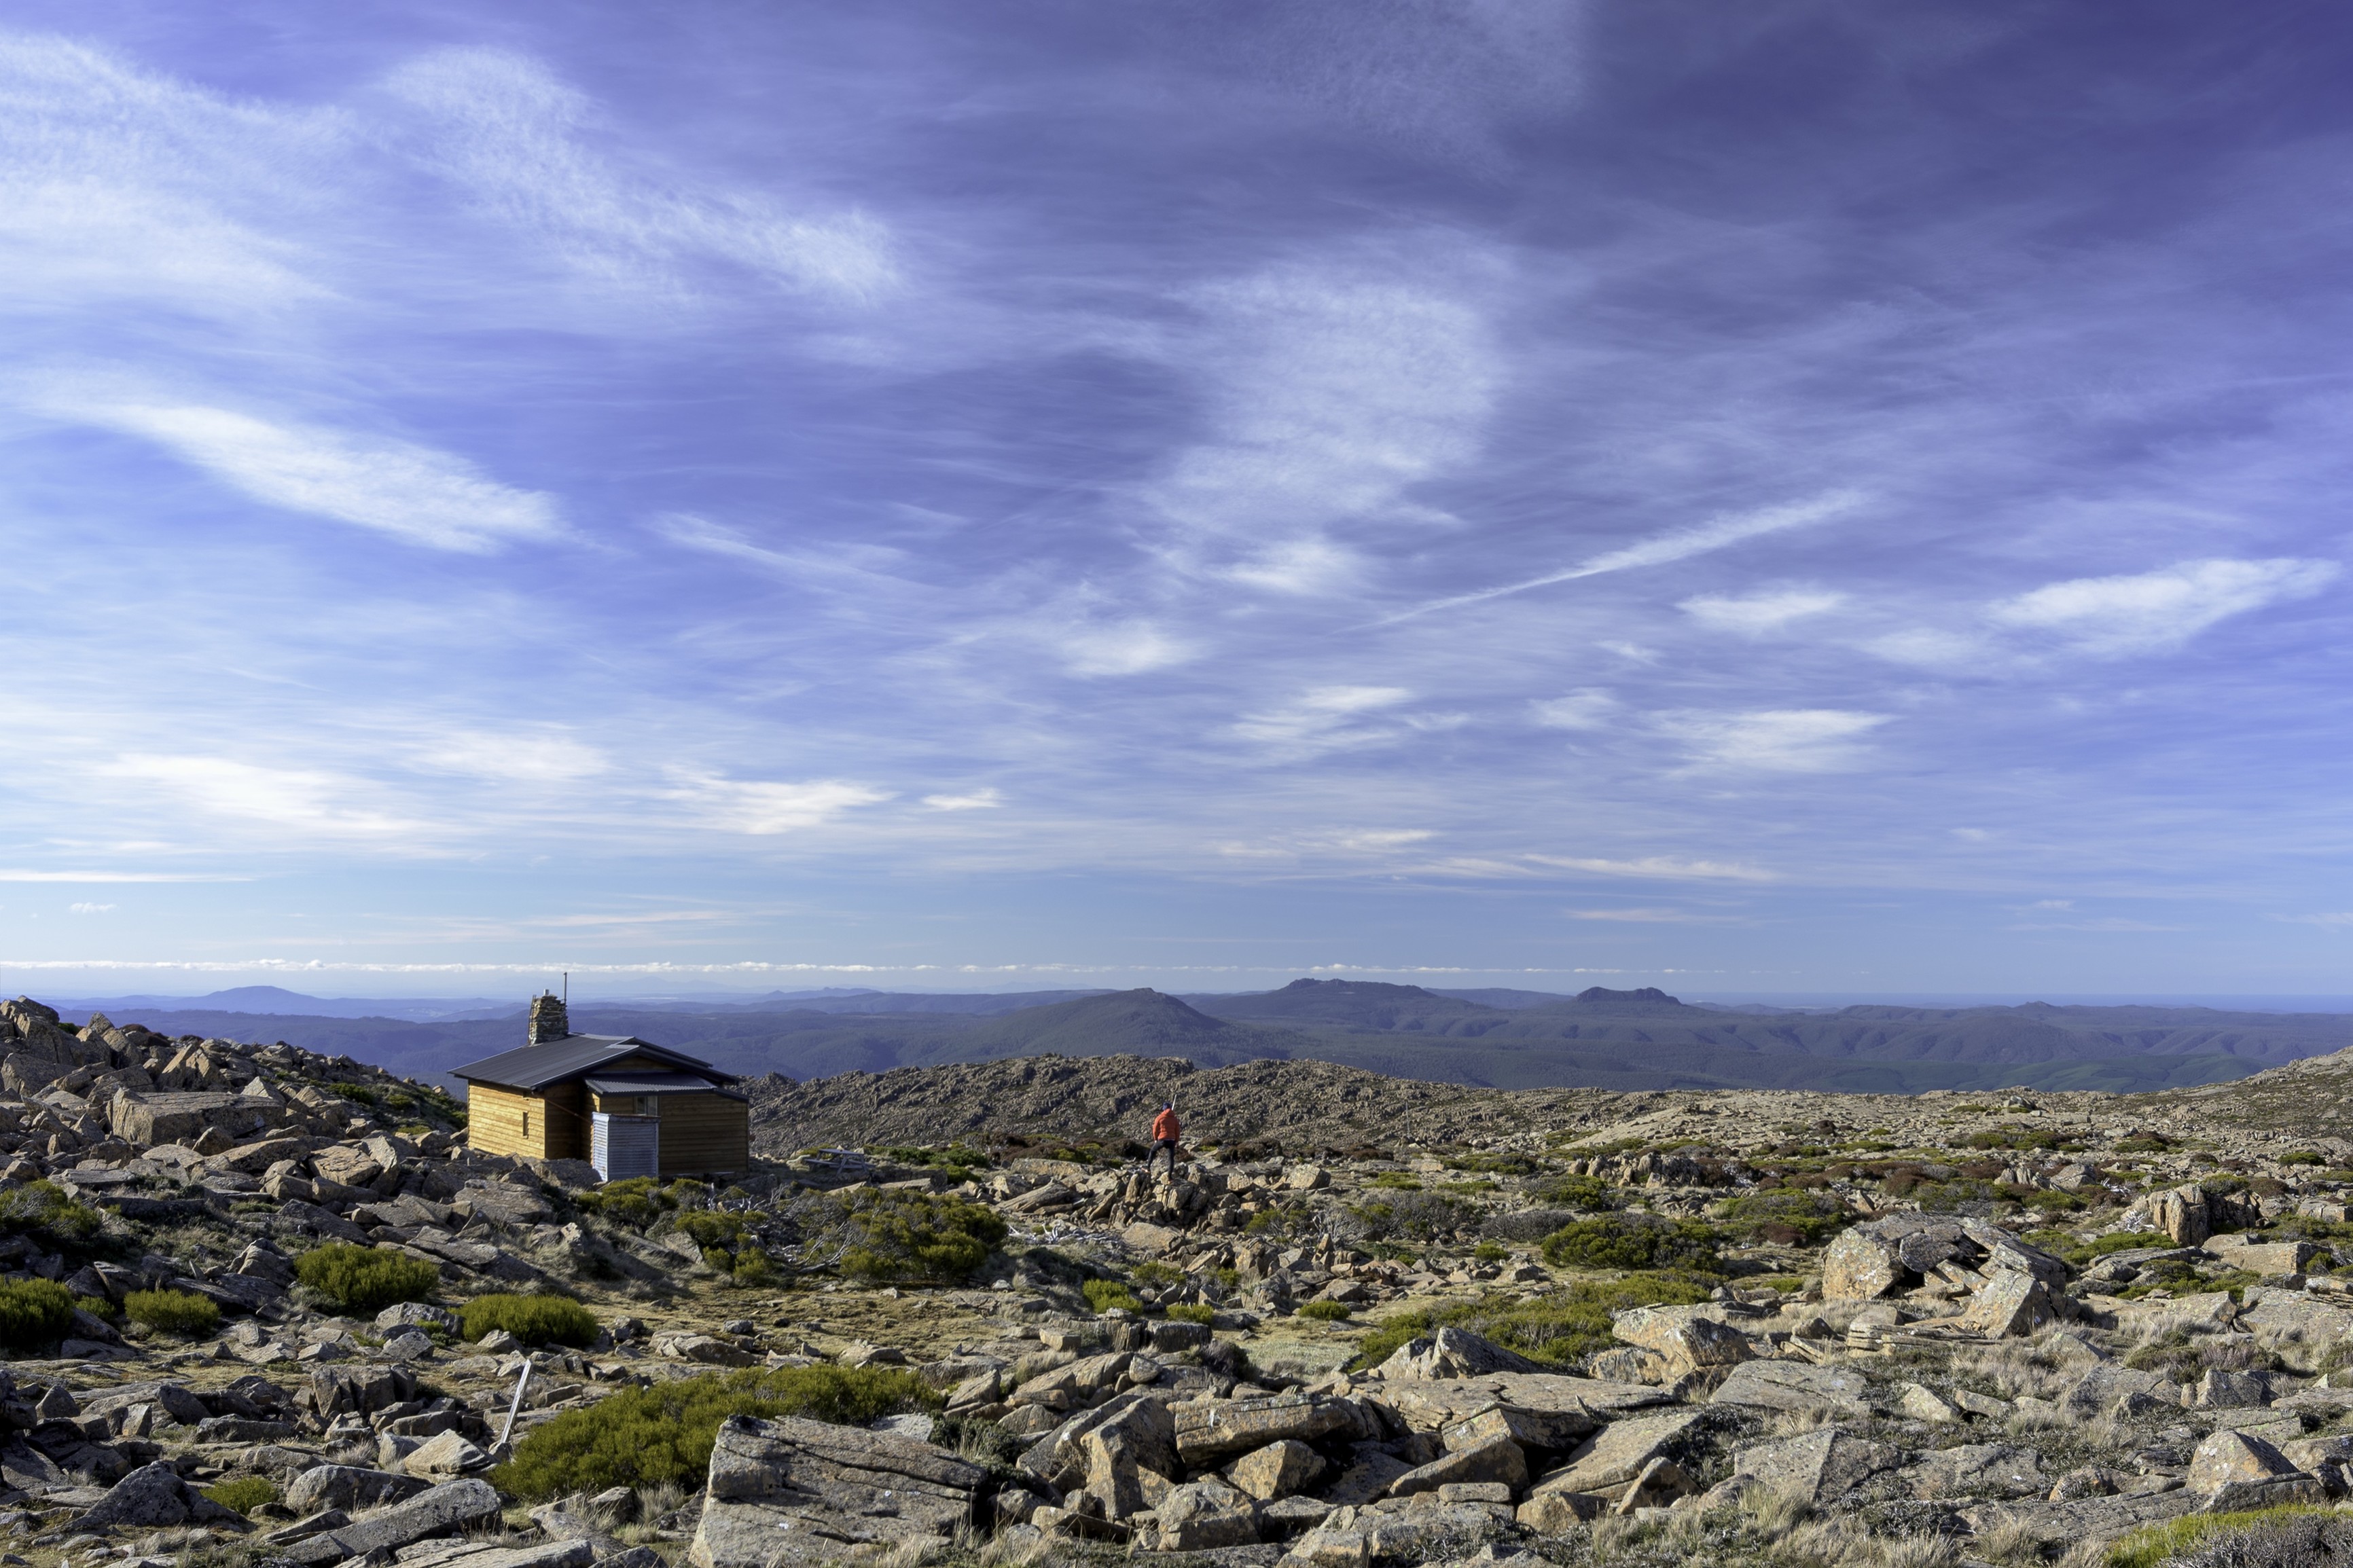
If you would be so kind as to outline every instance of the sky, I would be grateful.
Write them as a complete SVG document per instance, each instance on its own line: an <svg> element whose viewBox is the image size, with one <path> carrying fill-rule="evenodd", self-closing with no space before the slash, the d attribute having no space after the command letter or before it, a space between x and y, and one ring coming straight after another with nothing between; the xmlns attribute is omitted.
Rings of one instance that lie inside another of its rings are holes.
<svg viewBox="0 0 2353 1568"><path fill-rule="evenodd" d="M1303 973L1546 990L1656 984L1684 993L2353 994L2353 823L2347 807L2353 381L2353 16L2314 0L2263 7L1567 0L891 0L663 5L19 0L0 42L0 982L19 990L196 993L259 979L326 994L520 993L566 969L579 985L1264 988Z"/></svg>

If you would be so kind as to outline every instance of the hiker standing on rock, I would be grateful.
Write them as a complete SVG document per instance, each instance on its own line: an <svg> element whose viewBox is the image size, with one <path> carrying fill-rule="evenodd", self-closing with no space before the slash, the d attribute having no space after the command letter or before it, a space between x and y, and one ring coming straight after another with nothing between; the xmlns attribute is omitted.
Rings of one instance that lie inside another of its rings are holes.
<svg viewBox="0 0 2353 1568"><path fill-rule="evenodd" d="M1153 1148L1146 1160L1146 1175L1150 1174L1154 1164L1164 1149L1167 1152L1169 1174L1173 1180L1181 1128L1172 1100L1163 1104L1151 1124L1150 1134L1153 1141Z"/></svg>

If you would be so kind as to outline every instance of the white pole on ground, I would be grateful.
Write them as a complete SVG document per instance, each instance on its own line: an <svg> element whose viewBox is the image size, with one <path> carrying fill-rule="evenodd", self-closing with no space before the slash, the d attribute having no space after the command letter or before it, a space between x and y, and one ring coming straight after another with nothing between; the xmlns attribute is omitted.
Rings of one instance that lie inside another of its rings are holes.
<svg viewBox="0 0 2353 1568"><path fill-rule="evenodd" d="M535 1356L526 1354L518 1382L500 1440L502 1447L511 1440L512 1427L516 1421L523 1396L535 1363Z"/></svg>

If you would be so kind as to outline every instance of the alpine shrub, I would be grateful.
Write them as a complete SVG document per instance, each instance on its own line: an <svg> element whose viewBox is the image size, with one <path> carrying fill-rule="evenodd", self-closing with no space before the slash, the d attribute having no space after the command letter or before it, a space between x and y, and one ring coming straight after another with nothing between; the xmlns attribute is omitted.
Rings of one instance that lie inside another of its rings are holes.
<svg viewBox="0 0 2353 1568"><path fill-rule="evenodd" d="M22 1281L0 1282L0 1346L17 1351L29 1351L54 1345L70 1328L76 1308L71 1295L62 1284L37 1278Z"/></svg>
<svg viewBox="0 0 2353 1568"><path fill-rule="evenodd" d="M987 1206L907 1191L860 1192L846 1203L835 1200L839 1211L833 1228L844 1245L838 1266L843 1274L870 1280L935 1280L961 1282L973 1273L1008 1233L1007 1222Z"/></svg>
<svg viewBox="0 0 2353 1568"><path fill-rule="evenodd" d="M1573 1222L1544 1239L1541 1249L1546 1261L1557 1267L1621 1269L1675 1268L1717 1272L1720 1268L1713 1229L1694 1221L1671 1221L1643 1215L1620 1214Z"/></svg>
<svg viewBox="0 0 2353 1568"><path fill-rule="evenodd" d="M587 1409L567 1411L531 1431L516 1447L512 1459L491 1472L490 1480L502 1491L531 1500L620 1486L644 1488L667 1482L689 1490L700 1487L707 1475L715 1433L723 1420L736 1414L765 1419L789 1415L863 1427L887 1414L936 1410L943 1398L910 1369L873 1367L821 1366L712 1374L617 1392Z"/></svg>
<svg viewBox="0 0 2353 1568"><path fill-rule="evenodd" d="M1344 1321L1352 1316L1353 1309L1346 1303L1331 1300L1312 1300L1298 1307L1295 1316L1320 1321Z"/></svg>
<svg viewBox="0 0 2353 1568"><path fill-rule="evenodd" d="M1212 1322L1216 1315L1216 1308L1207 1303L1180 1303L1170 1304L1165 1310L1165 1316L1171 1320L1208 1325Z"/></svg>
<svg viewBox="0 0 2353 1568"><path fill-rule="evenodd" d="M601 1329L594 1315L576 1300L553 1294L491 1294L475 1298L461 1308L461 1337L476 1342L495 1330L504 1330L523 1344L535 1347L554 1344L584 1349L596 1340Z"/></svg>
<svg viewBox="0 0 2353 1568"><path fill-rule="evenodd" d="M241 1514L250 1514L257 1509L278 1500L280 1494L277 1488L266 1478L248 1475L226 1481L205 1489L203 1494L207 1500Z"/></svg>
<svg viewBox="0 0 2353 1568"><path fill-rule="evenodd" d="M56 1183L43 1179L0 1194L0 1232L27 1235L60 1250L87 1247L101 1230L104 1217L94 1208L79 1203Z"/></svg>
<svg viewBox="0 0 2353 1568"><path fill-rule="evenodd" d="M204 1296L174 1289L131 1291L124 1300L124 1311L132 1321L159 1331L193 1339L206 1336L217 1330L221 1316L220 1307Z"/></svg>
<svg viewBox="0 0 2353 1568"><path fill-rule="evenodd" d="M1124 1282L1108 1279L1095 1279L1083 1281L1081 1289L1090 1306L1099 1314L1116 1309L1140 1313L1143 1310L1141 1301Z"/></svg>
<svg viewBox="0 0 2353 1568"><path fill-rule="evenodd" d="M372 1314L399 1302L423 1300L441 1283L437 1267L394 1251L344 1243L331 1243L304 1253L295 1261L299 1281L349 1311Z"/></svg>

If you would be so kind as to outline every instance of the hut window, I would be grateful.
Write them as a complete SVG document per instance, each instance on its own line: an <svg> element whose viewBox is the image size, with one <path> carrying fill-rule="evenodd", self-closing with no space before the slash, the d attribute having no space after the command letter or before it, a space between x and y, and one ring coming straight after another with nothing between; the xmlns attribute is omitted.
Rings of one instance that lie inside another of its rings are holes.
<svg viewBox="0 0 2353 1568"><path fill-rule="evenodd" d="M522 1131L527 1137L530 1132L530 1114L528 1110L524 1110L522 1114Z"/></svg>
<svg viewBox="0 0 2353 1568"><path fill-rule="evenodd" d="M649 1095L640 1095L636 1100L636 1115L649 1117L657 1115L657 1103L656 1097Z"/></svg>

